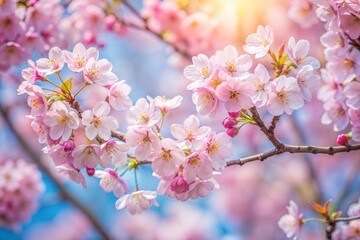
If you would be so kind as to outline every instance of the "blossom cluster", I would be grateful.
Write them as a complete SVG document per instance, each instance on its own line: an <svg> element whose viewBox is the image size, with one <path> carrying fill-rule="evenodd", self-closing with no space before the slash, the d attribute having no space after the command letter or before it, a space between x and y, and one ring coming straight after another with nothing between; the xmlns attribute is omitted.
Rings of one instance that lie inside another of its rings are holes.
<svg viewBox="0 0 360 240"><path fill-rule="evenodd" d="M186 87L193 92L192 99L198 112L203 115L214 115L221 107L223 103L226 110L234 115L224 120L224 125L228 130L229 136L234 136L240 127L236 127L238 112L243 112L253 107L260 108L265 107L272 116L279 116L285 113L290 114L304 105L304 100L310 101L312 97L311 90L319 84L320 79L315 70L320 68L320 64L318 60L312 56L308 56L310 44L307 40L302 39L296 42L292 36L288 41L285 54L285 45L280 48L278 58L270 49L274 39L272 29L268 26L260 26L257 28L257 32L250 35L246 38L246 44L242 47L247 54L239 54L238 50L233 46L229 45L221 51L217 51L214 56L209 57L203 54L200 54L192 58L193 64L186 67L184 71L184 75L193 82ZM273 77L266 66L258 62L252 71L254 61L249 54L254 55L255 60L261 59L269 54L271 56L273 68Z"/></svg>
<svg viewBox="0 0 360 240"><path fill-rule="evenodd" d="M342 1L317 1L313 1L318 7L316 12L319 19L324 23L326 31L321 38L321 43L325 48L326 68L321 69L321 75L324 85L318 90L318 97L324 104L324 108L325 112L322 117L322 124L333 124L334 131L347 131L347 127L351 125L351 136L354 141L360 141L360 43L359 39L360 35L360 15L359 17L360 2L350 0Z"/></svg>
<svg viewBox="0 0 360 240"><path fill-rule="evenodd" d="M35 165L29 163L22 159L16 160L9 159L0 161L0 226L3 226L15 229L19 227L19 223L29 220L32 215L37 208L38 199L44 187L41 178L40 172Z"/></svg>
<svg viewBox="0 0 360 240"><path fill-rule="evenodd" d="M49 50L51 46L57 45L61 45L64 37L62 33L64 27L61 21L64 9L60 0L38 1L34 0L30 1L22 1L8 0L2 2L0 5L0 26L1 30L0 37L0 71L6 70L13 65L18 65L23 61L30 57L33 51L35 50L41 53L45 53Z"/></svg>
<svg viewBox="0 0 360 240"><path fill-rule="evenodd" d="M58 171L68 175L70 179L86 188L86 182L82 170L86 171L87 175L100 178L100 186L107 192L113 192L119 199L116 203L117 209L126 208L133 214L142 212L156 202L157 193L153 191L139 190L136 174L140 165L150 163L155 174L160 180L157 192L182 201L205 197L218 186L213 177L213 171L226 167L226 159L232 155L230 137L223 133L217 133L205 126L201 126L198 118L192 115L185 119L184 124L171 124L170 131L173 138L163 136L161 131L165 118L169 111L180 106L183 98L179 96L169 99L162 96L139 98L134 105L129 97L131 89L124 81L120 81L112 71L112 65L107 59L99 59L99 51L93 47L87 49L83 44L77 43L72 52L55 47L50 49L48 58L40 58L35 62L28 60L29 67L21 72L24 80L18 89L19 94L28 94L27 102L31 110L32 128L38 136L39 142L46 145L44 152L50 155ZM106 91L102 99L86 109L82 108L77 98L82 91L88 88L95 92ZM135 171L135 191L131 192L129 186L121 177L129 170ZM126 133L121 133L116 130L121 126L115 116L118 111L123 111L128 124ZM65 65L75 75L66 80L62 79L61 72ZM54 75L58 76L57 82L50 77ZM74 94L73 86L77 86L78 90ZM119 169L124 169L123 173L117 174Z"/></svg>
<svg viewBox="0 0 360 240"><path fill-rule="evenodd" d="M356 220L350 221L350 222L339 225L333 234L333 239L336 240L356 239L360 237L360 220L358 219ZM350 205L347 211L347 215L350 217L356 217L360 216L360 200L356 203L354 203Z"/></svg>

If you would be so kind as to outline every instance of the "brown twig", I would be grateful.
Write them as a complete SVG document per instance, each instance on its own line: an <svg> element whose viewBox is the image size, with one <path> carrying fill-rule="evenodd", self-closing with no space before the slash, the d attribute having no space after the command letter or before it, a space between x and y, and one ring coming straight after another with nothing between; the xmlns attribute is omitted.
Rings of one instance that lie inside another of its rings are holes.
<svg viewBox="0 0 360 240"><path fill-rule="evenodd" d="M39 159L37 154L28 144L18 132L9 117L7 112L4 107L0 105L0 112L2 117L24 150L35 164L41 168L44 173L46 173L50 179L57 187L63 199L67 200L69 202L84 214L98 232L101 235L102 239L111 239L110 235L107 232L91 212L69 193L59 180L52 174L44 163Z"/></svg>

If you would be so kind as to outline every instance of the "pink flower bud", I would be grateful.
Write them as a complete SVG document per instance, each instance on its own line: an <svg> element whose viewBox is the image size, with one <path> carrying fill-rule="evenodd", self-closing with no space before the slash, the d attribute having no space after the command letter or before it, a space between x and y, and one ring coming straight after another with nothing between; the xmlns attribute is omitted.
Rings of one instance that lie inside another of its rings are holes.
<svg viewBox="0 0 360 240"><path fill-rule="evenodd" d="M222 125L226 128L233 128L237 123L237 122L234 118L230 117L226 117L222 122Z"/></svg>
<svg viewBox="0 0 360 240"><path fill-rule="evenodd" d="M88 31L84 33L83 37L82 42L87 45L92 45L96 43L96 35L93 33Z"/></svg>
<svg viewBox="0 0 360 240"><path fill-rule="evenodd" d="M75 149L75 144L73 140L69 140L65 141L62 145L63 147L65 152L70 152Z"/></svg>
<svg viewBox="0 0 360 240"><path fill-rule="evenodd" d="M236 128L232 127L232 128L227 129L226 134L227 132L227 135L233 138L234 137L238 134L239 130Z"/></svg>
<svg viewBox="0 0 360 240"><path fill-rule="evenodd" d="M229 116L233 118L236 118L240 116L240 112L228 112Z"/></svg>
<svg viewBox="0 0 360 240"><path fill-rule="evenodd" d="M95 172L95 169L94 168L90 168L86 167L86 171L88 175L89 176L93 176Z"/></svg>
<svg viewBox="0 0 360 240"><path fill-rule="evenodd" d="M348 138L346 134L342 134L338 135L337 139L337 143L340 145L344 145L344 146L348 144Z"/></svg>
<svg viewBox="0 0 360 240"><path fill-rule="evenodd" d="M171 183L171 187L170 185L172 191L179 194L188 191L189 185L182 176L178 176L174 178Z"/></svg>
<svg viewBox="0 0 360 240"><path fill-rule="evenodd" d="M105 20L105 24L107 29L109 30L113 30L114 27L116 23L116 18L112 15L110 15L106 17Z"/></svg>

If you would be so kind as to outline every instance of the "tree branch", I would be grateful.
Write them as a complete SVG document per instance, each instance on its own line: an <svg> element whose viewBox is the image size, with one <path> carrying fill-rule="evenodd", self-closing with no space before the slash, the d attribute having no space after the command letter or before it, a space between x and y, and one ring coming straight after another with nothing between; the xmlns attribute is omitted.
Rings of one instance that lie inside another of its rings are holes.
<svg viewBox="0 0 360 240"><path fill-rule="evenodd" d="M283 145L282 149L275 148L269 151L255 155L254 155L236 160L228 161L226 166L239 165L243 165L249 162L258 161L256 160L263 161L268 158L273 156L278 155L285 153L304 153L321 154L325 154L332 155L343 152L348 152L358 150L360 150L360 144L354 144L356 145L340 146L325 146L327 147L319 146L314 146L308 145L310 146L292 145Z"/></svg>
<svg viewBox="0 0 360 240"><path fill-rule="evenodd" d="M60 193L63 199L65 199L82 212L91 223L101 236L104 239L111 239L107 232L93 215L90 211L71 195L57 178L49 171L47 167L42 161L38 159L37 153L33 150L23 138L17 131L16 128L11 121L6 110L0 104L0 112L2 117L24 150L35 164L41 168L44 173L46 174L59 190Z"/></svg>
<svg viewBox="0 0 360 240"><path fill-rule="evenodd" d="M360 214L359 216L347 217L341 217L334 219L334 222L349 222L355 220L359 220L360 218Z"/></svg>

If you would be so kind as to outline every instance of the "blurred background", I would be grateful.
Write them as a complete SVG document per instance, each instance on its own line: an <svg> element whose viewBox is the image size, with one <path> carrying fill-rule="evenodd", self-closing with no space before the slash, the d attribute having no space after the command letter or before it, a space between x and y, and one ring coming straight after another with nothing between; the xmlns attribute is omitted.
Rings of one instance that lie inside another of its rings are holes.
<svg viewBox="0 0 360 240"><path fill-rule="evenodd" d="M346 212L347 207L359 198L359 153L355 152L332 156L322 155L294 155L286 154L272 158L264 162L255 162L241 166L233 166L224 170L217 178L221 188L213 192L209 198L184 202L175 201L162 196L158 197L160 207L154 207L139 216L131 216L125 211L117 211L114 206L116 198L112 193L106 193L100 188L98 179L86 176L88 186L86 190L57 173L50 158L41 152L42 148L30 126L30 120L24 117L30 113L25 96L18 96L16 90L22 80L20 72L26 65L24 60L20 65L12 66L0 73L0 101L10 120L22 137L36 152L38 157L74 197L80 201L99 221L114 239L178 239L285 239L285 235L278 227L277 223L280 217L287 213L286 207L291 199L297 202L300 210L307 216L314 216L308 201L324 202L331 198L337 208ZM229 44L234 44L242 52L242 46L247 35L254 32L259 24L272 26L276 43L272 46L275 50L291 36L309 40L311 44L311 55L323 60L323 49L319 40L323 32L323 24L317 20L314 7L307 0L259 0L255 1L241 0L166 0L189 15L200 12L209 17L200 28L205 28L207 24L212 25L211 34L187 49L191 55L204 53L209 56ZM182 123L187 116L196 113L191 97L191 92L185 90L189 82L181 73L189 61L176 54L170 46L148 32L125 27L120 33L105 31L96 36L101 58L107 58L114 66L113 72L132 87L131 97L134 102L140 97L164 95L170 98L181 94L184 98L183 105L169 115L165 128L174 122ZM83 214L61 196L58 188L45 172L41 172L42 191L35 207L36 211L23 223L9 228L0 225L0 239L29 239L33 240L50 239L102 239ZM288 116L282 117L275 133L284 143L295 144L335 145L337 134L332 131L332 126L323 126L320 121L323 111L322 104L314 97L312 102L293 114L292 119ZM271 145L256 127L244 126L237 137L233 139L234 159L262 152L271 149ZM20 159L31 160L2 117L0 121L0 162ZM152 177L150 166L140 166L139 183L144 189L155 190L158 180ZM303 228L302 239L324 239L323 224L308 224ZM225 114L212 118L199 116L203 125L212 126L215 131L224 131L221 122ZM128 1L140 12L144 9L143 1ZM80 96L83 102L96 101L96 96L88 96L85 92ZM40 57L39 52L32 52L30 56L34 61ZM131 12L119 9L119 12L132 19ZM267 123L272 120L265 110L262 115ZM66 48L72 50L74 43L68 41ZM66 10L63 14L70 15L72 11ZM167 40L172 42L171 31ZM84 1L92 4L101 1ZM124 114L119 114L119 119L124 119ZM121 128L125 129L126 125L122 123Z"/></svg>

